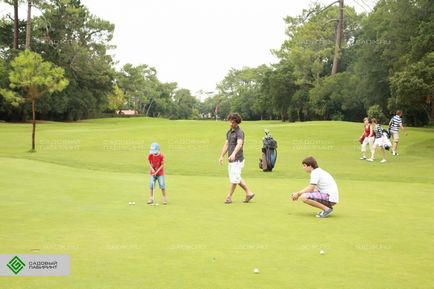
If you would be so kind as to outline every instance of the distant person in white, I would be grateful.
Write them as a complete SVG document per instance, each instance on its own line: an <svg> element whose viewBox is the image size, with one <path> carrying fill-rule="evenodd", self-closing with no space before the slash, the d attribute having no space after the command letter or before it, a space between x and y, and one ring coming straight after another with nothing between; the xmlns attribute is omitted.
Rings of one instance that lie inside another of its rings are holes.
<svg viewBox="0 0 434 289"><path fill-rule="evenodd" d="M308 173L310 173L310 184L302 190L291 194L291 198L294 202L300 198L305 203L311 206L321 209L322 211L317 214L315 217L324 218L330 215L333 210L333 206L339 202L339 194L337 185L333 177L327 172L318 167L317 161L312 157L307 157L302 162L304 170Z"/></svg>
<svg viewBox="0 0 434 289"><path fill-rule="evenodd" d="M395 116L392 117L389 123L389 126L391 135L392 143L393 141L392 148L392 155L396 156L398 155L397 146L398 148L399 136L399 129L402 129L406 136L408 134L407 133L403 125L402 124L402 111L398 110L397 109Z"/></svg>

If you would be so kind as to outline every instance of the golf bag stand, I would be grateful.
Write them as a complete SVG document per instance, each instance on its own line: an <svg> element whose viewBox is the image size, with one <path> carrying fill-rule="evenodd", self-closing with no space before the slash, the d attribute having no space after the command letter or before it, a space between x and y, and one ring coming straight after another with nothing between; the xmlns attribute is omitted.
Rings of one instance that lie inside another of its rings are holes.
<svg viewBox="0 0 434 289"><path fill-rule="evenodd" d="M259 158L259 168L263 170L264 172L267 171L271 172L273 169L275 165L277 158L277 143L273 138L271 134L268 129L265 129L265 136L262 140L263 142L263 146L261 150L262 152L262 156L260 160Z"/></svg>

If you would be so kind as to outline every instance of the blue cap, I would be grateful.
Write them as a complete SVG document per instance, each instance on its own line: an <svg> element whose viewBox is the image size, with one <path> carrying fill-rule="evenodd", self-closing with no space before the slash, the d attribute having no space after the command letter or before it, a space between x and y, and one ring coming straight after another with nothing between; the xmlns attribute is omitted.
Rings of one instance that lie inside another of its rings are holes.
<svg viewBox="0 0 434 289"><path fill-rule="evenodd" d="M150 148L150 152L151 154L155 154L159 152L160 151L160 147L158 143L152 143Z"/></svg>

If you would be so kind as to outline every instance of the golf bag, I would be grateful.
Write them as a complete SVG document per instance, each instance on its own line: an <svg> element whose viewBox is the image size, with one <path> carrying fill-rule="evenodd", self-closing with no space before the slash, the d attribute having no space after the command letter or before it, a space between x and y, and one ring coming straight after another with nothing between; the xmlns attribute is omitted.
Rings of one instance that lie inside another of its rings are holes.
<svg viewBox="0 0 434 289"><path fill-rule="evenodd" d="M264 172L267 171L272 171L275 165L277 158L277 144L276 140L274 140L270 132L266 129L265 132L265 137L263 138L262 157L259 161L259 168L263 170Z"/></svg>
<svg viewBox="0 0 434 289"><path fill-rule="evenodd" d="M385 148L387 150L389 150L392 146L390 139L390 130L386 130L381 127L382 126L378 124L375 131L375 137L377 138L381 138L381 146Z"/></svg>
<svg viewBox="0 0 434 289"><path fill-rule="evenodd" d="M390 132L386 130L383 130L382 136L382 140L383 146L386 150L389 150L392 146L390 139Z"/></svg>

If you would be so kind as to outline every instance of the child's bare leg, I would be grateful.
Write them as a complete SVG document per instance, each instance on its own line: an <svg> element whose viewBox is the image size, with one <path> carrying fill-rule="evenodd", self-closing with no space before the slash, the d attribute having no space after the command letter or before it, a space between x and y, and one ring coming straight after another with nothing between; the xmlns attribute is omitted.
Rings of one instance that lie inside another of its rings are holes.
<svg viewBox="0 0 434 289"><path fill-rule="evenodd" d="M166 189L161 189L162 194L163 198L163 204L166 205L167 203Z"/></svg>
<svg viewBox="0 0 434 289"><path fill-rule="evenodd" d="M150 204L152 204L154 200L154 195L153 190L151 187L150 192L149 199L147 203Z"/></svg>

